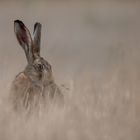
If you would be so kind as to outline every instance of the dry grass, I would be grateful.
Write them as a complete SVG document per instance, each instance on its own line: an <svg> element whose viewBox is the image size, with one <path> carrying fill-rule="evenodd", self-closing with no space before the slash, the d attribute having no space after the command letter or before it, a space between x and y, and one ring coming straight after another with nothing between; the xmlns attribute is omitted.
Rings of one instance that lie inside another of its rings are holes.
<svg viewBox="0 0 140 140"><path fill-rule="evenodd" d="M11 139L12 140L47 140L117 140L140 140L140 91L139 87L140 83L140 36L139 3L130 3L102 2L98 3L70 2L69 3L59 2L50 3L38 2L34 3L25 1L24 3L12 2L7 3L3 2L0 3L0 62L1 66L0 71L0 90L0 139L5 140ZM41 112L40 118L33 116L28 119L14 114L11 110L8 102L7 102L10 84L14 77L18 72L22 71L26 64L25 56L22 50L19 46L14 35L13 28L13 20L18 18L23 20L30 29L31 30L35 21L39 21L43 24L42 41L42 54L52 65L56 81L59 85L64 84L71 90L65 92L65 106L63 109L53 105L47 110Z"/></svg>

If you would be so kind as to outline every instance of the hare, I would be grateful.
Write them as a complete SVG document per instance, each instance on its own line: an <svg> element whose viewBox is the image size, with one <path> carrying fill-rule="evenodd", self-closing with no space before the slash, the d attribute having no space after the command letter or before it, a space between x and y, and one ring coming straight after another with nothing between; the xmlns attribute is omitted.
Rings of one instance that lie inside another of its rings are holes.
<svg viewBox="0 0 140 140"><path fill-rule="evenodd" d="M33 40L30 33L28 29L24 24L23 22L19 20L15 20L14 23L14 31L18 41L23 50L24 50L27 61L28 62L26 67L23 71L18 74L12 83L11 96L13 104L13 106L16 111L20 110L26 110L30 111L36 108L39 108L40 104L46 105L45 104L45 103L53 100L53 101L59 99L63 101L63 95L60 90L58 86L55 83L53 77L51 65L42 57L40 55L40 51L41 31L41 24L39 23L35 23L34 27L33 36Z"/></svg>

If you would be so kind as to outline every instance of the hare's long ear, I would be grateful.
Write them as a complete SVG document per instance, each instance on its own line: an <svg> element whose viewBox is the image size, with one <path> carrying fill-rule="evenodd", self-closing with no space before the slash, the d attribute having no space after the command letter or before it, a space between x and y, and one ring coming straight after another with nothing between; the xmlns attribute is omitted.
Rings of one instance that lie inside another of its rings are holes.
<svg viewBox="0 0 140 140"><path fill-rule="evenodd" d="M33 45L31 36L29 31L22 21L18 20L15 20L14 23L14 30L18 41L22 48L24 49L28 63L30 63L30 65L33 61L34 55L33 57L33 52L32 47Z"/></svg>
<svg viewBox="0 0 140 140"><path fill-rule="evenodd" d="M33 42L34 46L33 44L33 52L35 56L38 55L36 56L40 56L40 51L41 37L41 24L39 23L35 23L34 28L33 36L34 34Z"/></svg>

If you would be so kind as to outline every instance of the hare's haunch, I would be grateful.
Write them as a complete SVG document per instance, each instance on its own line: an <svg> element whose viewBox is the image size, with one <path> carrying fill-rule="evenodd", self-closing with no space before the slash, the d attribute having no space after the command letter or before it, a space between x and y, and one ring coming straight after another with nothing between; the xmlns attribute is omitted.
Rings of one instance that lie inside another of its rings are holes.
<svg viewBox="0 0 140 140"><path fill-rule="evenodd" d="M14 20L14 28L15 34L20 45L23 49L25 53L27 60L28 63L26 67L22 72L18 74L12 84L11 95L14 107L14 109L19 110L25 109L26 110L31 110L34 108L38 108L40 104L44 104L47 100L52 100L55 98L63 98L63 96L60 91L58 87L55 83L53 78L51 65L42 57L40 55L40 50L41 30L41 24L36 22L34 26L33 37L34 35L33 40L29 31L22 21L18 20Z"/></svg>

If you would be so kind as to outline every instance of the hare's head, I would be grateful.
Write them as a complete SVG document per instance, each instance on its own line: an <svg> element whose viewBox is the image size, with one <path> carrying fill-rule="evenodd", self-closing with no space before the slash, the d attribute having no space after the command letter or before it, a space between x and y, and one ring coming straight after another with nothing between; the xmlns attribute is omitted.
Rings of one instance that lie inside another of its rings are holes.
<svg viewBox="0 0 140 140"><path fill-rule="evenodd" d="M27 60L28 64L26 68L25 69L25 74L35 83L40 82L46 85L47 84L52 82L53 81L52 74L51 66L45 59L40 56L40 49L41 31L41 24L39 23L35 23L34 27L33 36L33 40L29 31L22 21L18 20L15 20L14 23L14 29L17 39L19 43L23 49L25 53Z"/></svg>

